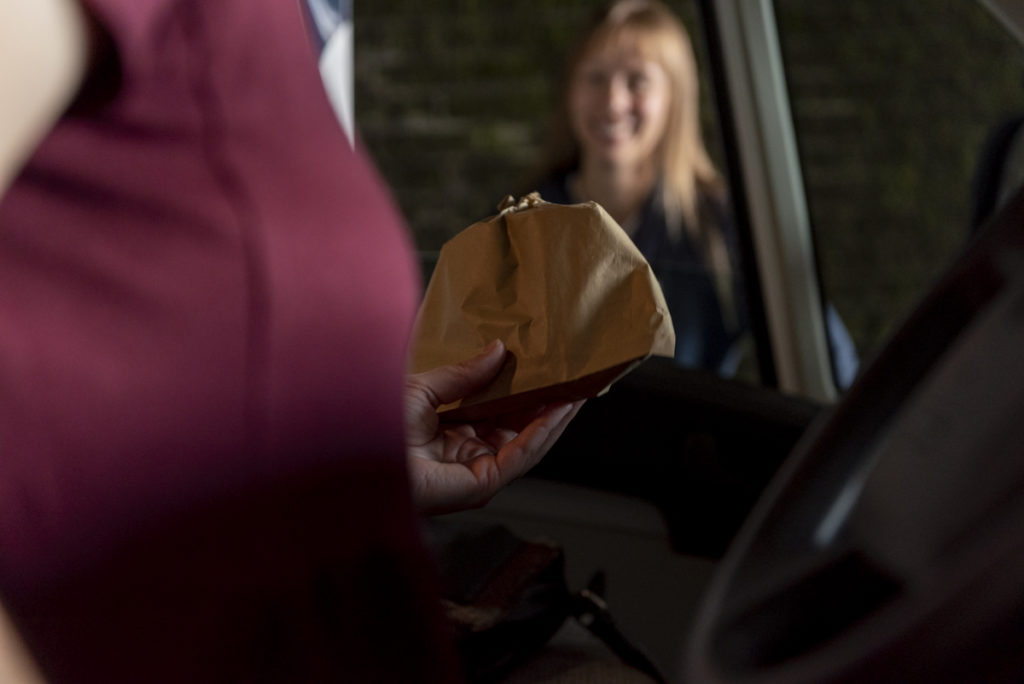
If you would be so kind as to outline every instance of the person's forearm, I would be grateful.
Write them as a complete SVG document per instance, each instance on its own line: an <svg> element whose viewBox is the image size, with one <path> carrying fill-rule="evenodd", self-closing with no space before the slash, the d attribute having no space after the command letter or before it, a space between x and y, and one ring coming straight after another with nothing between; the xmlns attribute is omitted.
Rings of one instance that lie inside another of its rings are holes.
<svg viewBox="0 0 1024 684"><path fill-rule="evenodd" d="M44 679L37 671L31 658L17 634L9 618L0 606L0 682L15 684L43 684Z"/></svg>
<svg viewBox="0 0 1024 684"><path fill-rule="evenodd" d="M76 0L0 0L0 197L20 170L25 161L75 96L84 78L88 60L89 40L88 22L84 11Z"/></svg>

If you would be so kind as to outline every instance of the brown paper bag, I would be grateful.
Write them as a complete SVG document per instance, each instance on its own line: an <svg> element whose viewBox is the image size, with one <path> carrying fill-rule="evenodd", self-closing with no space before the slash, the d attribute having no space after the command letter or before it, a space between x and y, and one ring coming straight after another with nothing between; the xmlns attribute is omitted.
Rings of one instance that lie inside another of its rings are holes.
<svg viewBox="0 0 1024 684"><path fill-rule="evenodd" d="M417 372L465 360L499 337L510 351L499 377L479 394L440 408L442 419L477 420L544 403L575 400L599 395L650 355L673 356L675 335L662 292L647 262L627 235L599 204L560 205L544 202L535 192L516 203L510 196L499 207L502 213L468 227L444 245L421 304L412 346L412 371Z"/></svg>

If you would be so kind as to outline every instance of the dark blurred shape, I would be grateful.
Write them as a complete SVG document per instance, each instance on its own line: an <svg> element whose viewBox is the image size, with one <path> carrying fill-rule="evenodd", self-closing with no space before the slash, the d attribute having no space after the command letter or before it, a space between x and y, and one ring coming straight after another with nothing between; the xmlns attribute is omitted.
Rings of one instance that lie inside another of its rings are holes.
<svg viewBox="0 0 1024 684"><path fill-rule="evenodd" d="M783 466L724 557L698 618L688 652L688 671L694 682L1020 681L1024 674L1024 590L1019 579L1024 573L1024 379L1024 194L1020 192L982 229L963 256L933 288L830 417L812 429Z"/></svg>

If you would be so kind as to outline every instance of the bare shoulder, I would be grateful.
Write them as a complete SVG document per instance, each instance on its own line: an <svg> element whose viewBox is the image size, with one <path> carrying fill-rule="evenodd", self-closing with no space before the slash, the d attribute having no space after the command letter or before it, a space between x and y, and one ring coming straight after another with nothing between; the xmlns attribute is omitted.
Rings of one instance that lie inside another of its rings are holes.
<svg viewBox="0 0 1024 684"><path fill-rule="evenodd" d="M85 76L88 64L90 33L86 13L77 0L0 0L0 99L0 195L4 192L28 156L75 96Z"/></svg>

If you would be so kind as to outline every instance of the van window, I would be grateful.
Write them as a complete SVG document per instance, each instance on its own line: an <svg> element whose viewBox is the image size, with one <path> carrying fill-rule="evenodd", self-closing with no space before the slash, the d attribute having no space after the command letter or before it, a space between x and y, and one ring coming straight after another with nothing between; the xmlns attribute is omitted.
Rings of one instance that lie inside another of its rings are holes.
<svg viewBox="0 0 1024 684"><path fill-rule="evenodd" d="M435 0L427 11L416 0L397 0L385 3L360 3L355 18L355 100L359 133L392 188L409 223L423 259L428 261L446 240L471 223L493 213L498 202L530 179L545 145L549 115L558 95L562 65L570 45L602 2L591 0L510 0L499 5L458 0ZM704 71L700 28L694 1L671 2L691 33L702 79L702 123L710 153L717 157L717 125Z"/></svg>
<svg viewBox="0 0 1024 684"><path fill-rule="evenodd" d="M388 182L412 230L425 277L429 277L443 243L470 224L495 213L497 203L506 195L524 190L536 176L548 134L549 118L559 97L563 64L571 45L603 2L592 0L511 0L499 4L444 0L433 2L428 12L414 0L397 0L386 3L360 3L355 15L355 107L358 132ZM698 9L695 0L668 0L689 31L697 62L701 92L701 122L706 146L719 170L726 176ZM745 342L737 372L746 380L759 382L758 354Z"/></svg>

